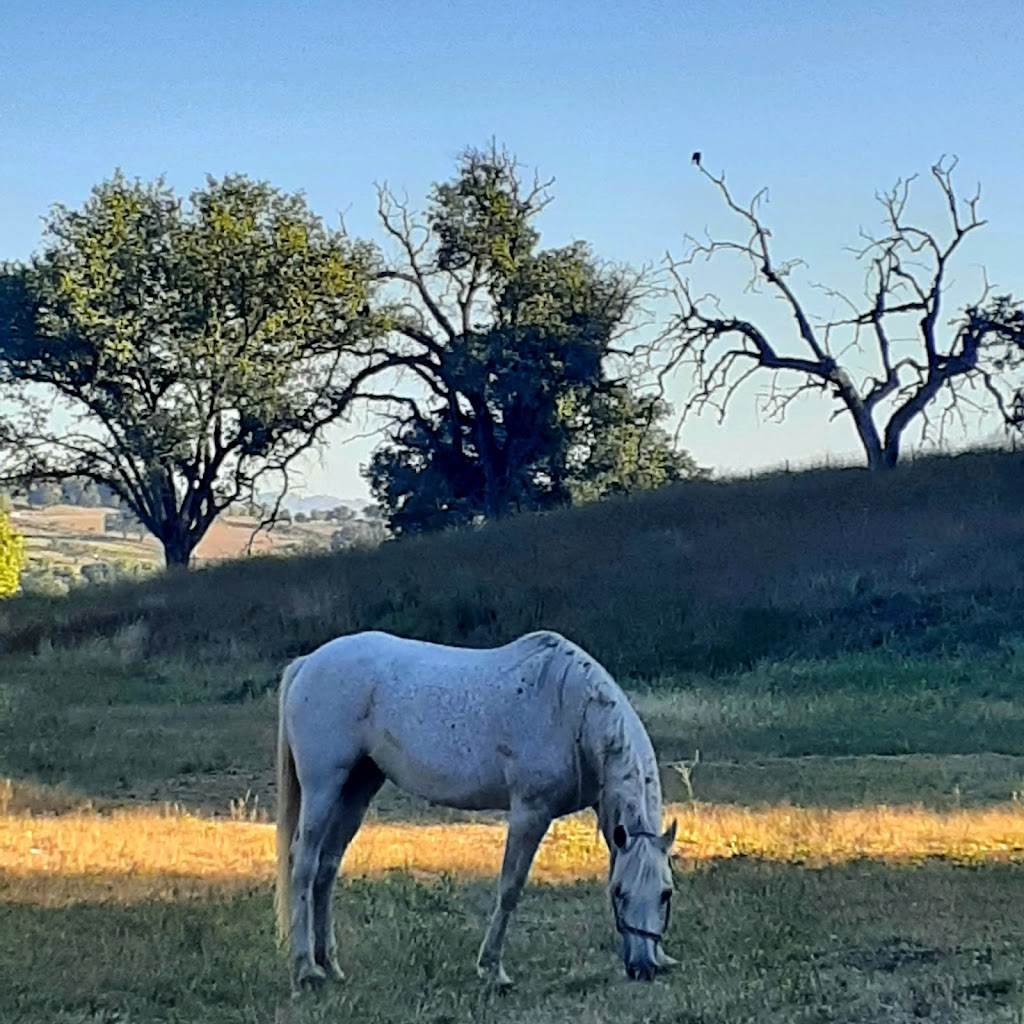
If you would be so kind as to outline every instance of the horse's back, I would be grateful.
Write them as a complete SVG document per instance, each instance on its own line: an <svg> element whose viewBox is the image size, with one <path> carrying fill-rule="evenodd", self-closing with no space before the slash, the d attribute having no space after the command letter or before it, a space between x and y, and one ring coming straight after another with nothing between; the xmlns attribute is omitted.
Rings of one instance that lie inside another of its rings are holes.
<svg viewBox="0 0 1024 1024"><path fill-rule="evenodd" d="M368 756L400 787L438 803L483 809L508 807L510 791L533 777L541 780L563 776L571 759L576 715L566 705L566 674L547 671L553 652L568 641L553 632L532 633L498 648L470 649L412 640L380 632L364 632L333 639L306 658L284 703L289 736L309 751L331 754L338 762Z"/></svg>
<svg viewBox="0 0 1024 1024"><path fill-rule="evenodd" d="M528 634L500 647L488 648L471 648L445 645L402 637L382 631L365 631L334 638L303 658L302 676L309 680L314 676L322 679L327 690L343 693L360 689L368 680L397 692L420 690L425 684L432 688L445 687L453 691L464 690L470 687L487 690L500 686L505 676L559 645L570 643L558 634L545 631Z"/></svg>

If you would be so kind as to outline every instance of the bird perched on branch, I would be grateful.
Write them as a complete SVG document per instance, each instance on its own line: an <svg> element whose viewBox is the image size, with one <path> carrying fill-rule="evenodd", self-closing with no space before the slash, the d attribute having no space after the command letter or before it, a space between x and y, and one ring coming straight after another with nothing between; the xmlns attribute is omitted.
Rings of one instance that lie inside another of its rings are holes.
<svg viewBox="0 0 1024 1024"><path fill-rule="evenodd" d="M699 167L701 164L701 151L695 151L692 156L692 164L693 164Z"/></svg>

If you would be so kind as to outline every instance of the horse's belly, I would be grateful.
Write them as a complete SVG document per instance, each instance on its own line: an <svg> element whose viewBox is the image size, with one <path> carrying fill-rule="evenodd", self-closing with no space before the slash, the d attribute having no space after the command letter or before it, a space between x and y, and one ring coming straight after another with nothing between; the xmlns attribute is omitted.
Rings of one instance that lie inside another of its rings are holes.
<svg viewBox="0 0 1024 1024"><path fill-rule="evenodd" d="M370 756L389 780L404 791L433 803L464 810L507 810L509 806L508 788L500 763L482 764L464 751L449 750L436 746L429 750L398 741L391 733L385 731L371 747Z"/></svg>

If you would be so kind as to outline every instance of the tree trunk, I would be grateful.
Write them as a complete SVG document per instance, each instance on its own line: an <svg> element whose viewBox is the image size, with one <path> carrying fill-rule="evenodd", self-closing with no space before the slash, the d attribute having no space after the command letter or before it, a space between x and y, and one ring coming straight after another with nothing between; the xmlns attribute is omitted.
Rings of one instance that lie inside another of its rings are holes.
<svg viewBox="0 0 1024 1024"><path fill-rule="evenodd" d="M183 544L176 539L163 541L165 560L165 567L169 570L187 570L191 561L192 549L187 543Z"/></svg>
<svg viewBox="0 0 1024 1024"><path fill-rule="evenodd" d="M895 467L899 454L899 433L893 434L891 420L884 441L873 419L871 409L864 402L846 371L836 366L831 379L836 389L836 395L844 404L852 417L857 434L866 455L868 469L874 471L890 469Z"/></svg>
<svg viewBox="0 0 1024 1024"><path fill-rule="evenodd" d="M199 540L189 531L186 524L176 524L160 538L164 548L165 566L168 570L187 570L190 564L192 554Z"/></svg>
<svg viewBox="0 0 1024 1024"><path fill-rule="evenodd" d="M886 452L876 426L869 411L853 389L848 394L845 388L840 388L840 397L847 406L867 459L867 468L873 471L890 468L886 461Z"/></svg>

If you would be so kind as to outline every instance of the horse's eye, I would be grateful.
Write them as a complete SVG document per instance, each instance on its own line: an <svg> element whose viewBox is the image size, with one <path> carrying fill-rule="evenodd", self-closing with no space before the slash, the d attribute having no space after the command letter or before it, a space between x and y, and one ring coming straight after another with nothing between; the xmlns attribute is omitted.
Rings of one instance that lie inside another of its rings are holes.
<svg viewBox="0 0 1024 1024"><path fill-rule="evenodd" d="M624 896L623 891L621 886L617 885L613 891L613 895L616 900L624 900Z"/></svg>
<svg viewBox="0 0 1024 1024"><path fill-rule="evenodd" d="M661 895L661 904L668 904L671 898L671 890L664 890Z"/></svg>

